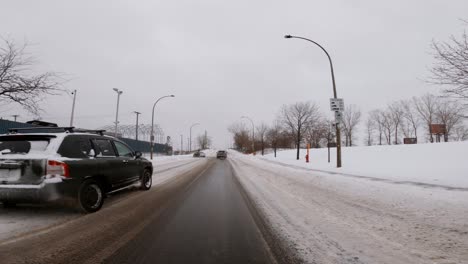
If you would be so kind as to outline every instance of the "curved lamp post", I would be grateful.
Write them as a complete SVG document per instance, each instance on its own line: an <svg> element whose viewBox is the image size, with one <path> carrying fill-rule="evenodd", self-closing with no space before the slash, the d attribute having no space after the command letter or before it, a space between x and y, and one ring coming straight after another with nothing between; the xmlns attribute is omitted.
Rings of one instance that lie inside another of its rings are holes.
<svg viewBox="0 0 468 264"><path fill-rule="evenodd" d="M256 152L255 151L255 145L254 130L255 130L254 123L252 119L246 116L241 116L242 119L247 119L251 122L252 126L252 153Z"/></svg>
<svg viewBox="0 0 468 264"><path fill-rule="evenodd" d="M119 107L120 95L124 92L116 88L113 88L113 89L117 94L117 101L116 118L115 123L114 136L117 137L118 121L118 115Z"/></svg>
<svg viewBox="0 0 468 264"><path fill-rule="evenodd" d="M191 125L190 129L190 133L189 146L189 152L193 151L192 150L191 148L192 146L192 128L195 126L200 125L200 123L195 123Z"/></svg>
<svg viewBox="0 0 468 264"><path fill-rule="evenodd" d="M307 38L296 36L289 35L285 35L284 38L290 39L291 38L295 38L300 39L311 42L323 50L327 56L329 61L330 65L332 80L334 98L336 99L337 98L337 94L335 80L334 72L333 67L332 60L328 52L321 45L314 41ZM340 128L338 124L336 124L337 147L337 166L339 169L342 165L341 154L341 137Z"/></svg>
<svg viewBox="0 0 468 264"><path fill-rule="evenodd" d="M153 159L154 139L154 134L153 136L154 128L154 112L156 105L161 99L169 97L175 97L175 95L166 95L168 96L163 96L157 99L153 106L152 111L152 119L151 128L150 145L151 143L150 149L151 149L150 153L150 157L151 161Z"/></svg>

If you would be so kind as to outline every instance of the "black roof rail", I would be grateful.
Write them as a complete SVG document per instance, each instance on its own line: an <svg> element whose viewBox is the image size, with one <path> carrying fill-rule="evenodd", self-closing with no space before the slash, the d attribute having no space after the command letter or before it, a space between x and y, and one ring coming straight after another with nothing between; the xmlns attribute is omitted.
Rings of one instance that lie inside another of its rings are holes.
<svg viewBox="0 0 468 264"><path fill-rule="evenodd" d="M97 130L79 129L75 129L75 127L26 127L22 128L10 128L8 129L10 133L17 133L22 131L35 130L45 130L49 131L54 130L58 130L58 132L67 132L72 133L76 132L87 133L94 133L98 134L102 136L106 130Z"/></svg>
<svg viewBox="0 0 468 264"><path fill-rule="evenodd" d="M98 134L102 136L105 134L103 133L107 131L105 130L97 130L81 129L74 129L71 132L89 133L94 133Z"/></svg>
<svg viewBox="0 0 468 264"><path fill-rule="evenodd" d="M58 130L62 131L73 132L74 127L23 127L21 128L10 128L8 129L10 133L16 133L21 131L36 130Z"/></svg>

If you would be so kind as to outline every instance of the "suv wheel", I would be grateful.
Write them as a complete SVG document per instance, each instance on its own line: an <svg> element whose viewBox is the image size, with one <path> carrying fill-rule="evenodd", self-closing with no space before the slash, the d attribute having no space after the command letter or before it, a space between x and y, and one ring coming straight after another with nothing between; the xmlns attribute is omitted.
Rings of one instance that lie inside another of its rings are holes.
<svg viewBox="0 0 468 264"><path fill-rule="evenodd" d="M88 180L83 182L79 189L77 201L79 210L85 213L90 213L98 211L102 207L104 200L104 194L102 189L96 181L92 180Z"/></svg>
<svg viewBox="0 0 468 264"><path fill-rule="evenodd" d="M149 190L151 188L152 184L152 174L150 170L149 169L145 169L142 176L141 181L140 189L143 190Z"/></svg>

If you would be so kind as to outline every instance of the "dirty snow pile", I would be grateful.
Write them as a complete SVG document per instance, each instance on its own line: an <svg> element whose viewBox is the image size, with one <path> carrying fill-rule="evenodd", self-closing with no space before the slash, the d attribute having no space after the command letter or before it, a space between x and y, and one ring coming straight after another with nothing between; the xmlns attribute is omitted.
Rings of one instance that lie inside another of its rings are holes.
<svg viewBox="0 0 468 264"><path fill-rule="evenodd" d="M305 151L301 152L301 161L295 161L295 150L280 151L276 160L272 154L265 156L249 156L230 151L230 158L234 171L273 234L294 256L307 263L468 263L468 146L467 142L394 146L356 147L343 149L343 168L337 170L334 163L328 164L326 149L311 151L311 163L304 162ZM332 152L332 162L335 157Z"/></svg>

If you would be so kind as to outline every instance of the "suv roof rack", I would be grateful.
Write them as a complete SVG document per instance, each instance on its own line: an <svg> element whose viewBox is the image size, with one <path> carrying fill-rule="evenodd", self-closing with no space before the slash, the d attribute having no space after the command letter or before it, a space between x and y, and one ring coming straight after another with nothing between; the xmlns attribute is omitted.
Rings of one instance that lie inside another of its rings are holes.
<svg viewBox="0 0 468 264"><path fill-rule="evenodd" d="M100 135L104 135L105 130L97 130L79 129L75 129L75 127L26 127L22 128L10 128L8 129L10 133L17 133L22 131L35 130L58 130L54 132L67 132L72 133L76 132L87 133L95 133ZM49 132L52 133L54 133L53 132Z"/></svg>

